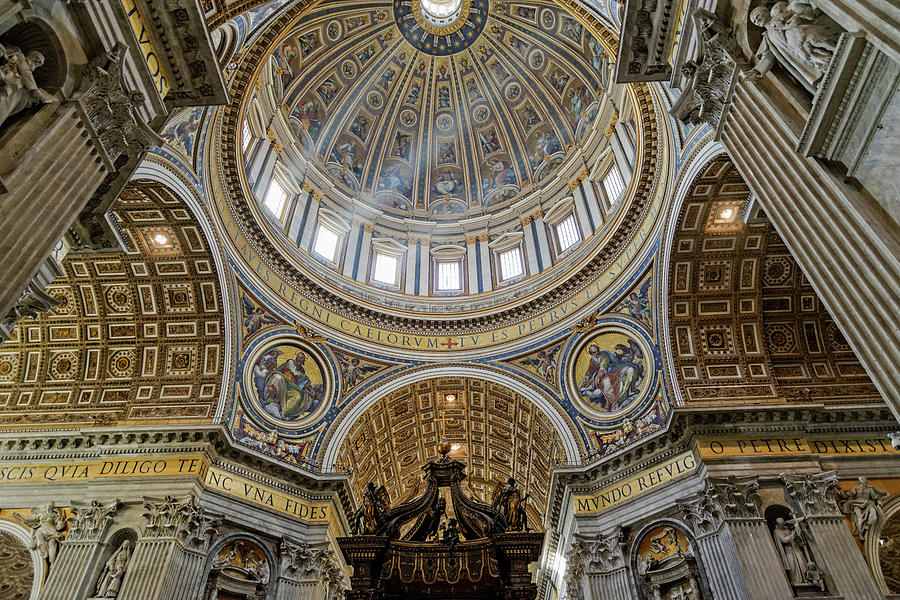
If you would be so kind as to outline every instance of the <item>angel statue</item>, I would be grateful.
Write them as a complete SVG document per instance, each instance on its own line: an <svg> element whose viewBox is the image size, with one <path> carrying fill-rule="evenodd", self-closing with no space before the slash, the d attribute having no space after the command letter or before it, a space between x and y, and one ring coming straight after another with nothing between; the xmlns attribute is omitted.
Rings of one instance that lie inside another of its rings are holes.
<svg viewBox="0 0 900 600"><path fill-rule="evenodd" d="M529 494L522 496L514 478L509 478L505 486L499 482L497 486L492 501L492 509L495 515L502 516L505 521L507 531L528 531L525 507Z"/></svg>
<svg viewBox="0 0 900 600"><path fill-rule="evenodd" d="M35 104L46 104L54 101L54 97L39 87L34 78L34 71L44 64L45 58L40 52L32 51L25 54L19 48L10 45L4 46L0 43L0 126L11 116Z"/></svg>
<svg viewBox="0 0 900 600"><path fill-rule="evenodd" d="M378 535L383 525L389 509L389 497L383 485L376 489L374 483L370 481L366 486L361 505L354 515L352 531L352 535Z"/></svg>
<svg viewBox="0 0 900 600"><path fill-rule="evenodd" d="M22 523L31 528L32 539L30 548L37 551L45 561L48 571L56 559L63 536L62 532L66 527L66 521L60 510L56 508L54 502L50 502L33 510L31 515L25 516L15 513L14 514Z"/></svg>
<svg viewBox="0 0 900 600"><path fill-rule="evenodd" d="M104 569L98 582L95 594L95 598L115 598L117 597L125 575L132 552L132 542L129 540L125 540L114 554L110 558L106 563Z"/></svg>
<svg viewBox="0 0 900 600"><path fill-rule="evenodd" d="M764 29L763 39L756 53L757 63L749 75L759 77L765 74L777 61L810 92L814 93L833 56L841 30L835 22L807 0L779 1L771 7L761 6L754 8L750 14L750 22Z"/></svg>
<svg viewBox="0 0 900 600"><path fill-rule="evenodd" d="M882 501L891 494L880 491L867 484L866 477L859 477L857 485L849 490L838 490L841 499L840 506L843 513L851 517L853 528L853 534L858 536L862 542L865 542L868 530L884 517L881 508Z"/></svg>

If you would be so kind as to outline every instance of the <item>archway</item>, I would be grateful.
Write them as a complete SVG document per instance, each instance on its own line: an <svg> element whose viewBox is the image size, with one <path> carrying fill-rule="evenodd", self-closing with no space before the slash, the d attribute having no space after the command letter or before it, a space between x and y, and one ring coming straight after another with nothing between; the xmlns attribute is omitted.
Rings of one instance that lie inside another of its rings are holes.
<svg viewBox="0 0 900 600"><path fill-rule="evenodd" d="M441 438L451 443L450 457L466 464L467 479L464 485L473 495L489 503L497 485L513 476L523 491L530 494L527 509L531 527L540 526L548 495L552 468L566 457L564 443L557 430L543 410L520 393L502 384L478 378L455 375L420 378L381 395L367 406L352 422L341 442L337 454L338 464L352 465L350 484L358 498L367 482L384 485L392 505L422 493L421 465L438 457L436 446Z"/></svg>

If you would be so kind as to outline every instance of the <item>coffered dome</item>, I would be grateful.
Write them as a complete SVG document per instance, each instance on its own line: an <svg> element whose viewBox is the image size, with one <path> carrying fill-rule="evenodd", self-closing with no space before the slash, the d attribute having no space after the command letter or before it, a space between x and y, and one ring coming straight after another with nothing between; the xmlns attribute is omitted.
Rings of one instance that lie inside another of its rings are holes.
<svg viewBox="0 0 900 600"><path fill-rule="evenodd" d="M272 64L274 93L288 115L292 134L315 169L325 172L339 190L390 213L455 219L490 212L547 183L576 147L589 155L604 137L589 135L607 95L606 51L578 19L551 2L508 3L483 0L406 0L368 3L325 2L317 6L290 31L274 49Z"/></svg>

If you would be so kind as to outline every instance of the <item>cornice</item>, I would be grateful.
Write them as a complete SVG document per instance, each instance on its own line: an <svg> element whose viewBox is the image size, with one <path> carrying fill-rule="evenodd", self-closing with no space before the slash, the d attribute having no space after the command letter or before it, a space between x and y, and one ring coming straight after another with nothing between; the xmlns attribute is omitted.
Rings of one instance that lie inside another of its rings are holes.
<svg viewBox="0 0 900 600"><path fill-rule="evenodd" d="M239 474L293 494L311 497L335 494L345 513L350 514L354 508L346 474L334 472L316 472L289 464L235 443L222 424L188 426L176 426L97 428L70 430L0 432L0 461L28 461L81 460L111 456L203 453L212 465L225 467Z"/></svg>

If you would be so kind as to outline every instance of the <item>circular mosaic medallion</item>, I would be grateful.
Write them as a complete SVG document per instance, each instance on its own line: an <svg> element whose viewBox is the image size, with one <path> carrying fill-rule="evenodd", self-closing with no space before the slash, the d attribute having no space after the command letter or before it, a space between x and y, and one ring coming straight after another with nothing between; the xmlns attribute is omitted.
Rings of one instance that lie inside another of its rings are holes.
<svg viewBox="0 0 900 600"><path fill-rule="evenodd" d="M418 50L427 54L438 56L446 56L463 51L479 38L487 22L489 6L488 0L462 0L457 10L439 20L425 18L428 11L423 12L421 0L396 0L393 4L393 14L400 32L409 43ZM448 21L445 25L434 23L442 23Z"/></svg>
<svg viewBox="0 0 900 600"><path fill-rule="evenodd" d="M452 117L448 114L443 114L438 117L436 122L439 129L446 130L452 129L454 122Z"/></svg>
<svg viewBox="0 0 900 600"><path fill-rule="evenodd" d="M380 93L373 91L368 94L367 99L369 106L375 109L380 109L384 102L383 98Z"/></svg>
<svg viewBox="0 0 900 600"><path fill-rule="evenodd" d="M341 71L344 77L348 79L352 79L356 77L357 69L356 64L352 61L348 60L342 63L341 67Z"/></svg>
<svg viewBox="0 0 900 600"><path fill-rule="evenodd" d="M542 26L546 29L552 30L555 26L556 22L556 18L554 12L546 8L541 11L540 16L540 22Z"/></svg>
<svg viewBox="0 0 900 600"><path fill-rule="evenodd" d="M246 396L262 418L276 425L301 427L316 421L324 412L330 403L331 387L327 370L322 366L324 362L313 348L298 340L279 338L268 343L252 355L245 368L244 383Z"/></svg>
<svg viewBox="0 0 900 600"><path fill-rule="evenodd" d="M512 83L505 89L505 94L508 100L512 101L516 101L520 97L521 93L521 88L518 83Z"/></svg>
<svg viewBox="0 0 900 600"><path fill-rule="evenodd" d="M417 123L417 118L415 112L410 110L403 110L400 115L400 119L402 124L407 127L412 127Z"/></svg>
<svg viewBox="0 0 900 600"><path fill-rule="evenodd" d="M583 339L571 356L570 381L574 391L573 397L579 410L596 419L603 420L620 417L632 410L650 394L654 371L654 360L651 348L643 336L622 325L606 325Z"/></svg>
<svg viewBox="0 0 900 600"><path fill-rule="evenodd" d="M528 62L531 67L535 69L541 69L544 64L544 55L542 51L538 50L535 50L529 55Z"/></svg>
<svg viewBox="0 0 900 600"><path fill-rule="evenodd" d="M333 41L337 41L341 36L342 30L341 25L338 21L334 20L328 23L326 27L326 34L329 40Z"/></svg>
<svg viewBox="0 0 900 600"><path fill-rule="evenodd" d="M487 106L482 104L475 107L473 111L473 117L476 122L481 123L487 121L490 116L490 111Z"/></svg>

